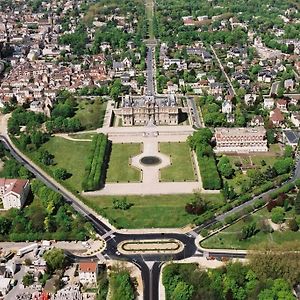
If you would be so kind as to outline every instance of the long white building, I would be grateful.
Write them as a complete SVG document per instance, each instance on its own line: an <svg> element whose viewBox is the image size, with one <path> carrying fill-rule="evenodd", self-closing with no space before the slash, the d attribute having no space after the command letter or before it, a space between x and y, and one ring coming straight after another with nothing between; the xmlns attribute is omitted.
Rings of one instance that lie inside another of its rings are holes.
<svg viewBox="0 0 300 300"><path fill-rule="evenodd" d="M264 127L256 127L252 128L216 128L214 137L216 141L215 153L227 153L232 152L239 153L262 152L266 152L268 151L266 135L266 131Z"/></svg>

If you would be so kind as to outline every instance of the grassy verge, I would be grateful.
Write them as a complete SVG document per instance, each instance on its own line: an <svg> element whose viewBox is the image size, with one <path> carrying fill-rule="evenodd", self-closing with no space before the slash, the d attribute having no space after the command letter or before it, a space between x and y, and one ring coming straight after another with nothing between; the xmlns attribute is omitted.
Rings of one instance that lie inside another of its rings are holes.
<svg viewBox="0 0 300 300"><path fill-rule="evenodd" d="M127 210L113 209L113 199L118 199L121 197L111 196L85 197L84 202L96 211L109 219L116 227L133 229L138 228L163 228L182 227L193 222L196 216L186 213L185 208L186 203L191 201L193 194L186 194L182 195L165 195L155 196L151 195L147 196L126 196L127 202L134 204L130 209ZM217 205L224 202L222 195L218 194L213 195L209 194L203 194L202 197L208 201Z"/></svg>
<svg viewBox="0 0 300 300"><path fill-rule="evenodd" d="M106 182L135 182L140 181L141 176L141 172L137 169L129 165L130 161L130 157L136 156L141 153L141 144L137 143L129 144L113 144L108 168Z"/></svg>
<svg viewBox="0 0 300 300"><path fill-rule="evenodd" d="M196 173L195 173L192 159L191 158L191 153L189 147L186 143L160 143L160 152L166 155L169 155L171 160L172 165L167 167L160 170L160 175L161 181L193 181L197 179Z"/></svg>

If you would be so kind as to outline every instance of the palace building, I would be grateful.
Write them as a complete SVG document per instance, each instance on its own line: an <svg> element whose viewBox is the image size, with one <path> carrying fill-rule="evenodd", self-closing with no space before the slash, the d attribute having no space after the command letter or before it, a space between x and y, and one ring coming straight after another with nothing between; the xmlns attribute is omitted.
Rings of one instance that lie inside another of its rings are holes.
<svg viewBox="0 0 300 300"><path fill-rule="evenodd" d="M168 95L158 96L135 96L125 95L122 99L121 107L115 110L116 114L122 117L122 126L134 126L138 125L141 126L149 124L147 123L152 123L156 125L178 125L179 121L179 114L180 108L178 105L176 96L173 93Z"/></svg>

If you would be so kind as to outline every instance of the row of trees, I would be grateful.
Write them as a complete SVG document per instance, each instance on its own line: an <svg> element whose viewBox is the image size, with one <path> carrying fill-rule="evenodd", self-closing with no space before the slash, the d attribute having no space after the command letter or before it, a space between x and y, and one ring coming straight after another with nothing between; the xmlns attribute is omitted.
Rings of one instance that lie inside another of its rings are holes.
<svg viewBox="0 0 300 300"><path fill-rule="evenodd" d="M220 189L222 185L221 179L217 169L216 164L215 158L212 147L210 144L213 135L212 134L211 130L207 128L203 128L195 132L190 136L188 141L191 148L196 151L196 153L202 179L203 188L206 189L213 190Z"/></svg>
<svg viewBox="0 0 300 300"><path fill-rule="evenodd" d="M218 299L223 300L227 299L238 300L254 299L265 300L277 300L282 299L289 300L296 299L292 293L290 284L286 279L279 276L277 272L274 272L270 280L262 276L260 272L256 272L257 268L253 268L252 263L249 265L244 265L240 263L229 263L224 267L216 269L211 269L208 271L200 269L197 264L170 264L164 268L162 281L165 287L167 300L178 300L176 299L194 300ZM266 268L271 269L270 266Z"/></svg>
<svg viewBox="0 0 300 300"><path fill-rule="evenodd" d="M135 299L134 290L134 286L129 273L127 270L118 270L120 271L115 271L111 273L110 278L110 284L111 298L109 299L116 300L121 300L119 299L126 300L131 300Z"/></svg>
<svg viewBox="0 0 300 300"><path fill-rule="evenodd" d="M106 160L105 158L107 150L108 144L108 140L106 135L102 134L97 134L93 139L91 149L89 154L87 163L86 168L86 172L85 177L82 183L83 190L87 191L96 190L100 185L103 174L104 169Z"/></svg>

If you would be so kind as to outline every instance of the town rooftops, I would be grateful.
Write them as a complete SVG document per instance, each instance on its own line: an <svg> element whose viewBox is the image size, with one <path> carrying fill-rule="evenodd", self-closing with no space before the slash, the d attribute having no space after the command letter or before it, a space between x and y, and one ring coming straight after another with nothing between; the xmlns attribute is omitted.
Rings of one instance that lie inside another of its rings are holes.
<svg viewBox="0 0 300 300"><path fill-rule="evenodd" d="M97 271L97 263L95 262L81 262L79 265L79 272L83 272L87 273L88 272L92 273L93 271L93 273Z"/></svg>

